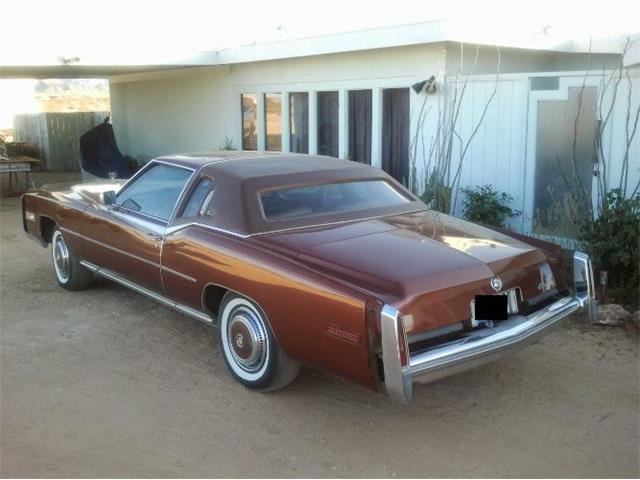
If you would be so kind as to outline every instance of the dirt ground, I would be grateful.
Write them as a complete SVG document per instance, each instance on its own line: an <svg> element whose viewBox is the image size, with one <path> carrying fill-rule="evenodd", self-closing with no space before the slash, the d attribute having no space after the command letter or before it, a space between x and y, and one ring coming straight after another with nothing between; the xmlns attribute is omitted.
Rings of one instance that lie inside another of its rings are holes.
<svg viewBox="0 0 640 480"><path fill-rule="evenodd" d="M396 406L383 395L312 369L305 369L290 388L273 394L254 394L229 379L217 349L216 331L107 281L97 281L93 289L72 294L56 286L47 251L28 239L21 231L18 199L0 199L1 362L0 367L0 476L5 477L200 477L205 476L282 477L469 477L639 477L639 372L637 332L588 326L577 320L523 351L491 365L415 389L412 405Z"/></svg>

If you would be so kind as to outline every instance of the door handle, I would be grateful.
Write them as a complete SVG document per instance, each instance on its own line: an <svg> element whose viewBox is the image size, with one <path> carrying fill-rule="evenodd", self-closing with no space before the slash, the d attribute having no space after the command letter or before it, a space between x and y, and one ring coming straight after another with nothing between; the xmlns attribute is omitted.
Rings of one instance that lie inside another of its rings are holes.
<svg viewBox="0 0 640 480"><path fill-rule="evenodd" d="M162 235L157 234L152 232L147 232L145 235L150 238L158 242L162 240L163 239Z"/></svg>

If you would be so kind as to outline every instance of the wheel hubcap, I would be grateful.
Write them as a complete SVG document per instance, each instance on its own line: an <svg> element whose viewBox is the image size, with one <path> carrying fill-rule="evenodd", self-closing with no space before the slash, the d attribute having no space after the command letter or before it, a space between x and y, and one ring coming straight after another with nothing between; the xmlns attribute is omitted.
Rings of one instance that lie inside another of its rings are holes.
<svg viewBox="0 0 640 480"><path fill-rule="evenodd" d="M56 238L53 249L53 256L56 269L58 273L62 280L68 279L69 275L69 267L70 263L69 258L69 252L63 238L59 234Z"/></svg>
<svg viewBox="0 0 640 480"><path fill-rule="evenodd" d="M266 358L266 341L267 337L266 330L262 321L255 313L248 308L244 307L239 307L232 312L231 319L228 324L227 335L231 349L232 356L236 363L244 370L248 372L254 372L259 370L263 365Z"/></svg>

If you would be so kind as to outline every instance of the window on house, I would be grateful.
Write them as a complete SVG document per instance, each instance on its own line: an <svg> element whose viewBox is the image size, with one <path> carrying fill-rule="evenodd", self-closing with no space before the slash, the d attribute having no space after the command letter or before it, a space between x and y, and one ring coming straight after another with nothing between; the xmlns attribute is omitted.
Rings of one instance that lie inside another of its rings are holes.
<svg viewBox="0 0 640 480"><path fill-rule="evenodd" d="M243 130L242 135L242 150L257 150L257 94L242 94L241 97L242 123Z"/></svg>
<svg viewBox="0 0 640 480"><path fill-rule="evenodd" d="M399 88L397 89L384 89L383 95L382 153L382 167L384 171L406 186L409 180L409 109L409 88Z"/></svg>
<svg viewBox="0 0 640 480"><path fill-rule="evenodd" d="M317 92L317 126L318 130L317 135L317 148L318 154L331 156L335 157L339 157L339 99L337 91Z"/></svg>
<svg viewBox="0 0 640 480"><path fill-rule="evenodd" d="M280 93L264 93L265 111L265 119L266 151L282 151L282 123L281 104L282 102Z"/></svg>
<svg viewBox="0 0 640 480"><path fill-rule="evenodd" d="M372 121L372 90L357 90L355 91L349 91L349 115L348 126L349 137L348 141L349 151L349 159L360 163L371 164L371 143Z"/></svg>
<svg viewBox="0 0 640 480"><path fill-rule="evenodd" d="M309 135L309 94L306 92L298 92L289 94L290 108L289 114L290 116L290 151L298 153L308 153L309 149L308 141Z"/></svg>
<svg viewBox="0 0 640 480"><path fill-rule="evenodd" d="M555 76L550 77L532 77L530 83L530 89L533 91L538 91L542 90L551 91L555 91L559 90L559 77Z"/></svg>

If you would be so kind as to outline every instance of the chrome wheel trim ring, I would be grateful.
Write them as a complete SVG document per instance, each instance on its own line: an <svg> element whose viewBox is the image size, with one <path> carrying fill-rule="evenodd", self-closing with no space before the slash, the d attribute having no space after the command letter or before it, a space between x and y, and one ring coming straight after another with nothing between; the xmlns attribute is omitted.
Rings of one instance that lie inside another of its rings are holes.
<svg viewBox="0 0 640 480"><path fill-rule="evenodd" d="M227 332L232 354L237 363L244 369L248 371L253 371L259 369L261 361L264 361L265 352L266 332L262 324L253 314L253 312L243 307L239 307L233 313L228 325Z"/></svg>
<svg viewBox="0 0 640 480"><path fill-rule="evenodd" d="M61 233L56 231L53 238L52 245L52 257L55 271L58 279L61 283L65 283L69 280L70 272L70 256L68 248Z"/></svg>
<svg viewBox="0 0 640 480"><path fill-rule="evenodd" d="M262 316L252 304L243 298L235 298L226 305L221 315L220 332L224 353L233 372L244 380L251 381L259 380L264 374L269 364L270 356L270 347L266 324Z"/></svg>

